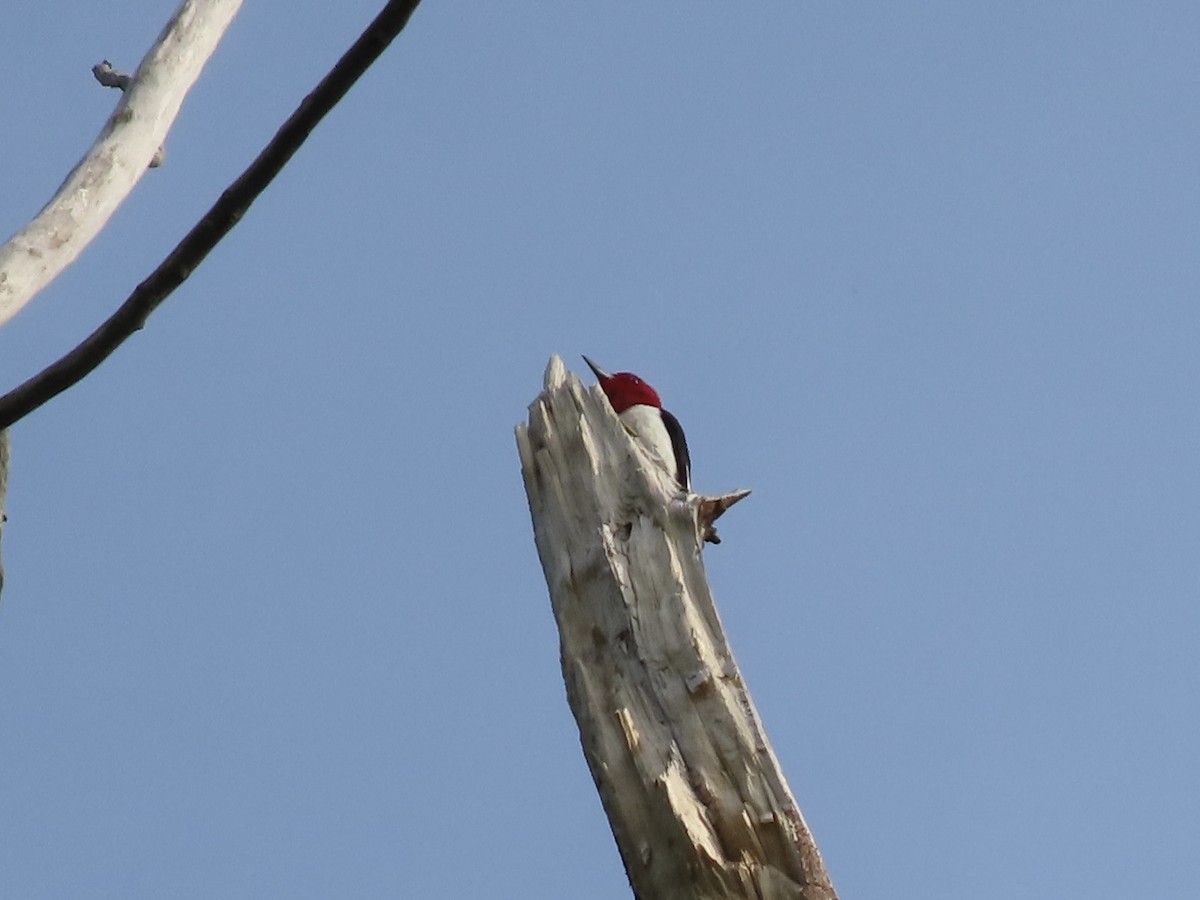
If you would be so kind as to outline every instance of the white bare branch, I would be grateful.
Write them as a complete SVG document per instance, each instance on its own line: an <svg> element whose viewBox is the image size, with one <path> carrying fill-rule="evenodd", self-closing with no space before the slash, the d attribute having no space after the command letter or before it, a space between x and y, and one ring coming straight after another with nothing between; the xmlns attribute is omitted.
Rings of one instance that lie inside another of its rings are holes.
<svg viewBox="0 0 1200 900"><path fill-rule="evenodd" d="M545 390L530 407L529 423L516 431L536 540L560 634L561 658L569 702L579 727L583 747L636 896L642 900L837 900L821 857L780 768L728 644L703 568L701 511L705 498L681 493L667 469L655 464L626 432L599 389L586 390L555 356L546 371Z"/></svg>
<svg viewBox="0 0 1200 900"><path fill-rule="evenodd" d="M141 64L93 146L66 179L54 197L31 222L0 248L0 326L13 317L41 290L70 265L99 232L139 180L161 147L186 95L199 76L241 4L241 0L184 0Z"/></svg>
<svg viewBox="0 0 1200 900"><path fill-rule="evenodd" d="M116 88L122 91L127 91L133 82L133 76L117 71L107 59L92 67L93 75L102 86ZM161 166L165 160L165 146L160 146L148 164L148 168L155 168Z"/></svg>

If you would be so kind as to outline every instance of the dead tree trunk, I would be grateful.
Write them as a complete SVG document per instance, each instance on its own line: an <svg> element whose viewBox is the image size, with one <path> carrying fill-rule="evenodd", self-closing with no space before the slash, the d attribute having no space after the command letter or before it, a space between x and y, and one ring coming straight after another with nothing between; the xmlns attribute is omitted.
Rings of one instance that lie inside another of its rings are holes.
<svg viewBox="0 0 1200 900"><path fill-rule="evenodd" d="M579 726L584 752L611 824L634 893L641 900L752 898L762 900L837 900L819 852L785 780L728 646L702 565L701 497L681 494L669 474L649 460L627 434L598 387L587 391L555 356L546 370L544 391L531 406L528 426L517 426L517 439L537 544L560 633L561 656L569 703Z"/></svg>

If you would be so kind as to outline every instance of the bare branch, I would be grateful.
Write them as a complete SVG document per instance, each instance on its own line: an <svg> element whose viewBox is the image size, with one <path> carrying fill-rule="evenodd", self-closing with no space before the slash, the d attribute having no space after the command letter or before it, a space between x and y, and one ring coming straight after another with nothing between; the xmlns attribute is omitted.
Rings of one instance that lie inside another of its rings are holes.
<svg viewBox="0 0 1200 900"><path fill-rule="evenodd" d="M716 531L714 524L730 507L750 495L751 491L747 489L740 489L726 494L714 497L702 497L699 504L698 519L701 529L703 540L714 544L720 544L721 540Z"/></svg>
<svg viewBox="0 0 1200 900"><path fill-rule="evenodd" d="M125 339L144 326L149 315L181 284L243 216L259 195L287 163L317 125L404 28L420 0L391 0L283 125L251 165L229 187L152 274L141 283L113 315L71 352L0 399L0 429L8 426L82 379L108 357Z"/></svg>
<svg viewBox="0 0 1200 900"><path fill-rule="evenodd" d="M90 150L68 176L54 197L30 223L0 248L0 325L8 321L72 262L97 235L146 170L160 148L185 98L240 6L242 0L185 0L142 62L122 98Z"/></svg>
<svg viewBox="0 0 1200 900"><path fill-rule="evenodd" d="M108 60L104 60L92 68L93 75L102 86L116 88L123 92L128 90L133 81L133 76L116 71ZM165 160L165 145L160 145L148 164L148 168L158 168Z"/></svg>

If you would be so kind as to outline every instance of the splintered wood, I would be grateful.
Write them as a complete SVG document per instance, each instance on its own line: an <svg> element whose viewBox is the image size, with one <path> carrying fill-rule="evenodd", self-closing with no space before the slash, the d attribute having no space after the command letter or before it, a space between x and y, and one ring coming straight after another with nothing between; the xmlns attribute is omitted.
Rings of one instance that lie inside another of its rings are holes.
<svg viewBox="0 0 1200 900"><path fill-rule="evenodd" d="M819 853L780 769L728 645L703 568L702 545L713 516L700 517L705 503L725 509L732 503L680 492L671 475L652 461L627 434L599 388L587 389L553 356L546 371L544 391L530 407L529 423L515 429L536 540L560 634L561 659L569 701L580 731L582 745L636 896L642 900L749 898L760 900L837 900Z"/></svg>

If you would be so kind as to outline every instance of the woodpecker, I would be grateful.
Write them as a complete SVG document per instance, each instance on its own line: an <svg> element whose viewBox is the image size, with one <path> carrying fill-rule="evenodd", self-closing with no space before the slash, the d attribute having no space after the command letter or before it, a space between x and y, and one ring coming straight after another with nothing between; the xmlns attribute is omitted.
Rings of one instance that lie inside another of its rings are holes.
<svg viewBox="0 0 1200 900"><path fill-rule="evenodd" d="M676 417L663 408L658 393L638 376L627 372L609 374L584 355L585 361L598 378L600 386L626 429L649 451L650 455L674 476L681 489L691 492L690 459L683 430Z"/></svg>

